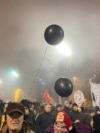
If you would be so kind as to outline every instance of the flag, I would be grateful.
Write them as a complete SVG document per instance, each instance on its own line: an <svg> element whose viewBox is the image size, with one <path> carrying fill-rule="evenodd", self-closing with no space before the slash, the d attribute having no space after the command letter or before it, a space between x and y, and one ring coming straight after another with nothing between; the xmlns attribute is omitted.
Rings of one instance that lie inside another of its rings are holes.
<svg viewBox="0 0 100 133"><path fill-rule="evenodd" d="M50 103L51 99L50 95L49 94L48 90L45 90L42 95L43 98Z"/></svg>

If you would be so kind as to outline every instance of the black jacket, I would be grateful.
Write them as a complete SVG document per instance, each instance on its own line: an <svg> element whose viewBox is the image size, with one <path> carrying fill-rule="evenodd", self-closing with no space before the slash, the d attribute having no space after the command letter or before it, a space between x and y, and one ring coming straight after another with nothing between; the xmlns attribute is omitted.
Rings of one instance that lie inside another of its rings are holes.
<svg viewBox="0 0 100 133"><path fill-rule="evenodd" d="M65 106L63 110L70 116L72 111L71 109Z"/></svg>
<svg viewBox="0 0 100 133"><path fill-rule="evenodd" d="M44 130L49 126L54 123L54 115L51 114L53 113L48 113L44 112L38 116L36 120L36 124L38 131L37 133L44 133Z"/></svg>
<svg viewBox="0 0 100 133"><path fill-rule="evenodd" d="M30 114L24 116L24 120L27 122L31 129L32 130L36 132L36 125L35 118L33 112L28 113Z"/></svg>
<svg viewBox="0 0 100 133"><path fill-rule="evenodd" d="M95 115L93 118L93 123L94 121L93 126L94 130L95 128L94 133L100 133L100 114Z"/></svg>

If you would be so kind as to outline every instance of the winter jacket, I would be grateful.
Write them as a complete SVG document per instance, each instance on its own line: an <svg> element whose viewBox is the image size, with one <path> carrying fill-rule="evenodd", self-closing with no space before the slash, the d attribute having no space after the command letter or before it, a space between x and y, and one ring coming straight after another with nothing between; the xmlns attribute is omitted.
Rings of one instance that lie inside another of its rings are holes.
<svg viewBox="0 0 100 133"><path fill-rule="evenodd" d="M76 125L76 129L77 133L92 133L92 129L90 125L83 123L79 123Z"/></svg>
<svg viewBox="0 0 100 133"><path fill-rule="evenodd" d="M94 122L93 127L95 129L100 129L100 114L98 114L94 116L93 119Z"/></svg>
<svg viewBox="0 0 100 133"><path fill-rule="evenodd" d="M65 106L63 110L70 116L72 111L71 109Z"/></svg>
<svg viewBox="0 0 100 133"><path fill-rule="evenodd" d="M73 122L74 123L77 119L80 120L81 120L82 113L77 111L72 110L71 114L70 112L70 117Z"/></svg>
<svg viewBox="0 0 100 133"><path fill-rule="evenodd" d="M36 133L44 133L44 130L49 126L54 123L54 115L53 117L52 113L48 113L44 112L38 116L36 120L36 126L38 130L38 132Z"/></svg>
<svg viewBox="0 0 100 133"><path fill-rule="evenodd" d="M36 125L35 118L33 112L28 113L30 114L24 116L24 120L28 123L31 129L31 130L36 131Z"/></svg>

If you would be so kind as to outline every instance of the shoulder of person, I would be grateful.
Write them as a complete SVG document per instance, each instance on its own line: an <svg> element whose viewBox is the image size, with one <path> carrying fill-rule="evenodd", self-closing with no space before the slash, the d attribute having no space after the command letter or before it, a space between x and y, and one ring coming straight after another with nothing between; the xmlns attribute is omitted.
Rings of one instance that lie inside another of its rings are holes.
<svg viewBox="0 0 100 133"><path fill-rule="evenodd" d="M36 133L32 130L28 131L25 133Z"/></svg>
<svg viewBox="0 0 100 133"><path fill-rule="evenodd" d="M36 133L32 130L31 129L29 133Z"/></svg>

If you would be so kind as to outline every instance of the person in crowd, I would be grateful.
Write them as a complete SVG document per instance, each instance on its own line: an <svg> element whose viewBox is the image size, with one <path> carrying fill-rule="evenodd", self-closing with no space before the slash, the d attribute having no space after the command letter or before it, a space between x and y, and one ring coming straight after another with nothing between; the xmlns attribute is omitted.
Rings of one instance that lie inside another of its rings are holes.
<svg viewBox="0 0 100 133"><path fill-rule="evenodd" d="M70 117L73 122L74 125L80 122L81 117L81 113L78 109L78 105L75 103L73 103L72 108L72 110L70 114Z"/></svg>
<svg viewBox="0 0 100 133"><path fill-rule="evenodd" d="M0 131L2 129L6 122L6 114L5 116L6 112L7 105L8 104L4 103L1 109L0 118Z"/></svg>
<svg viewBox="0 0 100 133"><path fill-rule="evenodd" d="M36 124L38 131L37 133L44 133L45 129L49 126L54 123L54 115L52 113L52 105L48 103L44 105L44 109L43 113L39 114L36 120Z"/></svg>
<svg viewBox="0 0 100 133"><path fill-rule="evenodd" d="M31 129L31 130L36 131L36 124L34 114L32 110L30 110L30 108L25 106L24 108L25 114L24 119L29 125Z"/></svg>
<svg viewBox="0 0 100 133"><path fill-rule="evenodd" d="M29 105L29 110L34 113L34 104L32 103L30 104Z"/></svg>
<svg viewBox="0 0 100 133"><path fill-rule="evenodd" d="M7 108L6 111L6 123L4 127L3 127L1 132L4 133L32 133L32 131L28 125L24 120L24 106L22 104L15 102L11 102L13 103L9 103Z"/></svg>
<svg viewBox="0 0 100 133"><path fill-rule="evenodd" d="M41 106L39 102L32 102L31 106L30 104L30 109L34 114L35 119L36 119L39 113L40 109Z"/></svg>
<svg viewBox="0 0 100 133"><path fill-rule="evenodd" d="M81 116L80 122L78 123L77 124L75 127L77 133L92 133L93 125L93 118L87 113L82 113Z"/></svg>
<svg viewBox="0 0 100 133"><path fill-rule="evenodd" d="M72 110L72 102L70 102L67 100L65 100L64 103L64 109L63 109L70 117L70 114Z"/></svg>
<svg viewBox="0 0 100 133"><path fill-rule="evenodd" d="M75 103L73 103L71 112L70 113L70 119L72 120L73 124L73 132L77 133L76 132L76 127L79 122L80 124L81 117L81 113L78 108L78 105Z"/></svg>
<svg viewBox="0 0 100 133"><path fill-rule="evenodd" d="M58 105L53 106L53 110L52 113L54 116L55 117L56 112L61 111L59 110L63 110L63 106L60 104L56 104Z"/></svg>
<svg viewBox="0 0 100 133"><path fill-rule="evenodd" d="M61 104L57 104L56 109L56 111L63 110L63 106Z"/></svg>
<svg viewBox="0 0 100 133"><path fill-rule="evenodd" d="M66 113L65 111L61 110L60 110L56 113L55 120L54 124L50 125L45 131L44 133L67 133L72 130L73 126L72 128L72 122L70 118Z"/></svg>
<svg viewBox="0 0 100 133"><path fill-rule="evenodd" d="M97 112L95 108L93 107L89 107L87 111L88 114L89 112L89 115L93 118L96 114Z"/></svg>
<svg viewBox="0 0 100 133"><path fill-rule="evenodd" d="M95 108L97 112L95 116L93 116L93 124L94 132L92 133L100 133L100 108L96 106Z"/></svg>

